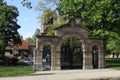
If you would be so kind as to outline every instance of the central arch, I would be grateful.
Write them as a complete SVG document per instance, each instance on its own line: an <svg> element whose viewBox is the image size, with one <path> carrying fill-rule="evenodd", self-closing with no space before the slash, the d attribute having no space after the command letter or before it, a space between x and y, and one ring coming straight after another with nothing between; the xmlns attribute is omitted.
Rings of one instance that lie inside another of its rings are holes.
<svg viewBox="0 0 120 80"><path fill-rule="evenodd" d="M42 60L43 71L50 71L51 69L51 46L49 44L45 44L43 47L43 51Z"/></svg>
<svg viewBox="0 0 120 80"><path fill-rule="evenodd" d="M68 39L63 40L62 44L61 45L61 69L82 69L83 65L83 56L82 45L80 41L80 40L73 36L71 37L66 38Z"/></svg>

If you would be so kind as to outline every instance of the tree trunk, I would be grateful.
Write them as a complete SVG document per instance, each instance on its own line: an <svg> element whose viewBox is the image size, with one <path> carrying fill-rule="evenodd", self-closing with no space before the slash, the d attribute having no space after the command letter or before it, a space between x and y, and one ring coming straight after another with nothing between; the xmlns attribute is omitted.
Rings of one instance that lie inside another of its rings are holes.
<svg viewBox="0 0 120 80"><path fill-rule="evenodd" d="M119 53L118 54L117 52L116 57L119 58Z"/></svg>
<svg viewBox="0 0 120 80"><path fill-rule="evenodd" d="M115 57L115 53L113 53L113 59Z"/></svg>

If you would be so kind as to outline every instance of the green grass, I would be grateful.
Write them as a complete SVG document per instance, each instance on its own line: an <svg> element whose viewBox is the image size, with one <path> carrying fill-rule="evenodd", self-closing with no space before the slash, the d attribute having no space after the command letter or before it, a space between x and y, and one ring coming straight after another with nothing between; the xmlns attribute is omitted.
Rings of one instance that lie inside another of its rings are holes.
<svg viewBox="0 0 120 80"><path fill-rule="evenodd" d="M31 66L29 66L25 63L23 62L19 62L18 65L14 66L0 66L0 77L11 76L18 76L29 75L29 74L34 72Z"/></svg>
<svg viewBox="0 0 120 80"><path fill-rule="evenodd" d="M18 64L19 65L13 66L0 66L0 77L13 76L18 76L29 75L34 72L31 66L29 66L25 63L20 61ZM105 59L106 63L106 68L115 69L120 70L120 58L118 59Z"/></svg>
<svg viewBox="0 0 120 80"><path fill-rule="evenodd" d="M114 58L116 59L110 58L109 59L105 59L106 63L105 66L106 64L106 68L115 69L120 70L120 58Z"/></svg>

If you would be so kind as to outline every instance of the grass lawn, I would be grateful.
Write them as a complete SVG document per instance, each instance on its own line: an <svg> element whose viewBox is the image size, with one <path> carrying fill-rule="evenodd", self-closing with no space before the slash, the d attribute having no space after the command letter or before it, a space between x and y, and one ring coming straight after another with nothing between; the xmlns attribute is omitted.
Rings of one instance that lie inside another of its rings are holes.
<svg viewBox="0 0 120 80"><path fill-rule="evenodd" d="M109 59L105 59L106 63L105 66L106 64L106 68L115 69L120 70L120 58L114 58L116 59L110 58Z"/></svg>
<svg viewBox="0 0 120 80"><path fill-rule="evenodd" d="M20 61L18 64L19 65L13 66L0 66L0 77L11 76L18 76L27 75L34 72L31 66L29 66L25 63Z"/></svg>
<svg viewBox="0 0 120 80"><path fill-rule="evenodd" d="M19 65L13 66L0 66L0 77L13 76L18 76L29 75L31 75L29 74L34 72L31 66L29 66L25 63L20 61L18 64ZM120 70L120 58L118 59L105 59L106 63L106 68L115 69Z"/></svg>

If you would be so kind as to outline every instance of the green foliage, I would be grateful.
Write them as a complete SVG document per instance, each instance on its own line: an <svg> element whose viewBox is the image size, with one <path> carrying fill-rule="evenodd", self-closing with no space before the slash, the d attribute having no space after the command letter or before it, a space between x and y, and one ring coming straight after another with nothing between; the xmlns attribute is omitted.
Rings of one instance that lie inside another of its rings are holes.
<svg viewBox="0 0 120 80"><path fill-rule="evenodd" d="M53 30L61 25L65 24L66 22L66 21L62 16L58 16L58 18L59 20L54 21L53 24L49 25L47 33L47 35L51 36L55 35L55 30Z"/></svg>
<svg viewBox="0 0 120 80"><path fill-rule="evenodd" d="M48 27L47 35L51 36L55 35L55 30L53 30L61 25L65 24L66 22L66 20L61 16L57 16L58 19L54 21L53 20L53 24L49 24Z"/></svg>
<svg viewBox="0 0 120 80"><path fill-rule="evenodd" d="M5 41L1 40L0 41L0 51L3 51L5 48L7 44L3 42Z"/></svg>
<svg viewBox="0 0 120 80"><path fill-rule="evenodd" d="M64 16L68 18L75 18L80 19L80 21L82 25L87 27L91 30L96 29L101 29L101 28L106 30L119 31L120 29L119 23L120 19L120 4L118 0L60 0L60 2L59 2L57 10L59 11L60 15Z"/></svg>
<svg viewBox="0 0 120 80"><path fill-rule="evenodd" d="M77 44L81 44L79 42L79 40L76 40L78 39L74 37L70 37L66 40L65 41L63 44L64 45L69 44L70 48L74 48ZM71 43L71 44L70 45L70 43Z"/></svg>
<svg viewBox="0 0 120 80"><path fill-rule="evenodd" d="M64 41L61 46L61 63L65 63L64 62L66 63L66 61L69 65L69 67L72 67L70 68L77 66L81 66L82 64L82 49L81 44L79 40L73 36L71 37L70 37L65 40ZM63 68L68 66L68 65L65 65L61 67L63 67Z"/></svg>
<svg viewBox="0 0 120 80"><path fill-rule="evenodd" d="M119 43L120 43L119 39L120 35L119 36L120 26L120 1L118 0L60 0L58 4L57 9L60 15L68 19L71 18L75 18L80 20L80 24L83 26L86 26L91 31L89 35L92 36L97 36L105 38L106 42L105 40L105 45L107 45L106 48L112 52L110 53L120 53L119 48L120 50ZM111 46L112 45L114 46Z"/></svg>
<svg viewBox="0 0 120 80"><path fill-rule="evenodd" d="M22 0L21 4L24 6L25 6L30 9L32 8L32 6L31 2L30 2L27 0Z"/></svg>
<svg viewBox="0 0 120 80"><path fill-rule="evenodd" d="M34 44L36 43L36 37L35 36L40 34L40 29L36 28L36 30L33 36L32 37L31 39L30 37L26 38L26 42L27 41Z"/></svg>
<svg viewBox="0 0 120 80"><path fill-rule="evenodd" d="M110 59L105 59L106 63L106 67L108 68L120 70L120 64L119 61L120 63L120 58L116 58L112 59L114 58L108 58Z"/></svg>
<svg viewBox="0 0 120 80"><path fill-rule="evenodd" d="M19 13L16 7L14 6L10 6L3 2L3 0L0 0L0 45L1 43L0 47L5 48L7 46L8 42L11 42L15 44L15 45L20 44L21 44L20 36L17 30L21 27L17 24L17 20L18 14Z"/></svg>
<svg viewBox="0 0 120 80"><path fill-rule="evenodd" d="M119 51L120 47L119 44L120 46L120 35L115 32L105 30L99 29L101 30L94 30L89 33L89 35L96 37L103 37L106 41L105 45L106 43L106 49L110 51L112 53L120 53L120 49Z"/></svg>
<svg viewBox="0 0 120 80"><path fill-rule="evenodd" d="M26 37L26 41L31 42L29 43L34 43L35 45L35 41L34 38L32 38L28 37L27 39Z"/></svg>
<svg viewBox="0 0 120 80"><path fill-rule="evenodd" d="M62 47L63 49L64 47L63 51L66 51L64 49L67 49L69 48L69 52L68 53L72 52L71 53L73 54L74 52L76 54L81 52L82 51L81 46L81 44L77 38L73 37L69 37L68 39L64 41L61 47ZM65 53L67 52L64 52L64 54Z"/></svg>
<svg viewBox="0 0 120 80"><path fill-rule="evenodd" d="M120 51L120 37L116 38L115 40L115 38L113 39L109 39L108 42L107 47L111 52L112 53L116 53L117 54L118 53L119 55Z"/></svg>

